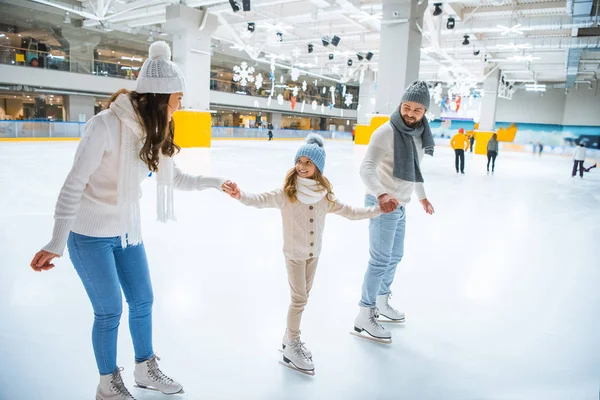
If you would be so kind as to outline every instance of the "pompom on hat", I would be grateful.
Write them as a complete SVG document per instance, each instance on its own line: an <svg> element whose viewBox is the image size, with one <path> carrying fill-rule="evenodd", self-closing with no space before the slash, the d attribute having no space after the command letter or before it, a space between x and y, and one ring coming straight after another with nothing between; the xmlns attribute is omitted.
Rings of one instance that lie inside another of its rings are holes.
<svg viewBox="0 0 600 400"><path fill-rule="evenodd" d="M181 92L185 92L185 80L182 72L178 66L171 61L171 50L168 44L163 41L158 41L151 44L149 51L149 57L144 63L140 71L136 84L136 92L141 93L155 93L168 94Z"/></svg>

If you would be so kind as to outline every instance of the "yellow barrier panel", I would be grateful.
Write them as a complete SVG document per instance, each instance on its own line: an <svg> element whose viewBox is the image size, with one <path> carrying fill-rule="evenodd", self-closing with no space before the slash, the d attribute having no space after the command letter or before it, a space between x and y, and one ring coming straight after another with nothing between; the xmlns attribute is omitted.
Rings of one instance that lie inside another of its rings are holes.
<svg viewBox="0 0 600 400"><path fill-rule="evenodd" d="M369 144L372 133L380 126L389 121L390 117L382 115L376 115L371 118L370 125L357 125L355 133L355 144L365 145Z"/></svg>
<svg viewBox="0 0 600 400"><path fill-rule="evenodd" d="M174 113L173 116L175 124L175 141L181 148L204 147L211 147L211 116L210 112L181 110Z"/></svg>
<svg viewBox="0 0 600 400"><path fill-rule="evenodd" d="M497 133L498 137L498 141L503 142L513 142L516 136L517 130L516 124L512 123L509 127L505 128L500 127L496 133Z"/></svg>
<svg viewBox="0 0 600 400"><path fill-rule="evenodd" d="M475 144L475 148L474 150L476 154L485 155L487 155L487 145L492 136L495 132L475 132L475 138L476 140Z"/></svg>

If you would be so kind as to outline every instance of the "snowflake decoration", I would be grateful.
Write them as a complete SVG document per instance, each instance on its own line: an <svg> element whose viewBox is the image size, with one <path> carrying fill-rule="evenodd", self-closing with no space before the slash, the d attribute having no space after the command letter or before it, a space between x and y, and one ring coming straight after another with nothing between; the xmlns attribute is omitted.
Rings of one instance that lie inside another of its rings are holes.
<svg viewBox="0 0 600 400"><path fill-rule="evenodd" d="M331 103L329 105L329 109L332 110L334 105L335 104Z"/></svg>
<svg viewBox="0 0 600 400"><path fill-rule="evenodd" d="M318 106L317 101L315 100L313 100L311 104L312 108L312 110L316 110Z"/></svg>
<svg viewBox="0 0 600 400"><path fill-rule="evenodd" d="M348 93L344 96L345 98L345 104L348 108L353 102L353 95L352 93Z"/></svg>
<svg viewBox="0 0 600 400"><path fill-rule="evenodd" d="M435 115L431 112L427 112L425 115L428 121L432 121L435 120Z"/></svg>
<svg viewBox="0 0 600 400"><path fill-rule="evenodd" d="M239 81L242 86L246 86L248 82L254 82L254 78L253 74L255 70L254 67L248 67L248 64L246 62L242 62L239 66L234 66L233 69L234 72L233 79L236 83Z"/></svg>
<svg viewBox="0 0 600 400"><path fill-rule="evenodd" d="M284 98L282 94L279 94L277 97L277 101L279 105L283 105L284 101Z"/></svg>
<svg viewBox="0 0 600 400"><path fill-rule="evenodd" d="M294 97L298 96L299 91L298 87L295 86L292 88L292 92L293 96L296 96Z"/></svg>
<svg viewBox="0 0 600 400"><path fill-rule="evenodd" d="M255 83L256 89L260 89L262 87L263 79L262 74L259 73L255 78Z"/></svg>
<svg viewBox="0 0 600 400"><path fill-rule="evenodd" d="M305 91L307 90L307 82L305 81L303 81L302 86L302 90Z"/></svg>
<svg viewBox="0 0 600 400"><path fill-rule="evenodd" d="M346 93L346 85L343 85L342 96L345 97Z"/></svg>
<svg viewBox="0 0 600 400"><path fill-rule="evenodd" d="M322 92L322 94L326 94L327 90L327 88L325 87L323 87Z"/></svg>
<svg viewBox="0 0 600 400"><path fill-rule="evenodd" d="M255 100L254 102L254 106L255 108L259 108L260 105L258 100Z"/></svg>
<svg viewBox="0 0 600 400"><path fill-rule="evenodd" d="M297 81L300 75L300 71L296 68L292 68L291 73L291 77L293 81Z"/></svg>

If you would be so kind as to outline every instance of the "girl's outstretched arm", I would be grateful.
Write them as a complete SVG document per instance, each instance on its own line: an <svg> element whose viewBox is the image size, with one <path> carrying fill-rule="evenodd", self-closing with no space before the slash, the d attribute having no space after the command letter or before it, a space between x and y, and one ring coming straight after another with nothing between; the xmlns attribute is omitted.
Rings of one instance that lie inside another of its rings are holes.
<svg viewBox="0 0 600 400"><path fill-rule="evenodd" d="M363 208L355 207L348 205L342 203L336 198L334 202L330 203L328 212L336 214L351 220L355 220L368 219L373 218L381 214L381 209L377 206Z"/></svg>
<svg viewBox="0 0 600 400"><path fill-rule="evenodd" d="M224 191L232 197L241 201L245 205L260 208L276 208L280 209L283 208L284 198L283 190L279 189L269 192L259 194L255 194L243 192L240 189L234 182L224 187Z"/></svg>

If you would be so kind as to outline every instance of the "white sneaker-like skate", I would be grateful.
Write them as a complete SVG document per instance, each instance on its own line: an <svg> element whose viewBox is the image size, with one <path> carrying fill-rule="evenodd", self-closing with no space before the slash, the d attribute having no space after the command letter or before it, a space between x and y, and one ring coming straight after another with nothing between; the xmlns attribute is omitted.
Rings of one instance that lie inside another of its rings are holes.
<svg viewBox="0 0 600 400"><path fill-rule="evenodd" d="M288 338L287 329L286 330L284 336L282 340L282 350L285 350L286 348L290 343L290 339ZM304 342L300 342L302 349L309 359L310 358L312 361L312 352L306 347Z"/></svg>
<svg viewBox="0 0 600 400"><path fill-rule="evenodd" d="M107 375L100 375L100 382L97 388L96 400L135 400L135 399L124 385L121 375L123 368L119 368L111 374Z"/></svg>
<svg viewBox="0 0 600 400"><path fill-rule="evenodd" d="M157 363L161 359L155 355L148 360L142 362L135 365L134 377L137 387L144 389L149 389L158 391L168 395L184 393L182 385L166 375L161 371Z"/></svg>
<svg viewBox="0 0 600 400"><path fill-rule="evenodd" d="M389 300L391 297L391 292L390 294L377 296L376 303L379 314L387 319L378 319L379 322L386 322L401 323L405 321L405 314L395 309L389 304Z"/></svg>
<svg viewBox="0 0 600 400"><path fill-rule="evenodd" d="M388 331L381 325L377 321L377 317L378 315L376 307L360 307L359 314L355 320L354 327L354 331L350 332L352 334L359 337L382 343L389 344L392 342L391 333ZM363 334L365 331L368 335Z"/></svg>
<svg viewBox="0 0 600 400"><path fill-rule="evenodd" d="M312 361L303 350L301 342L299 338L297 338L287 345L283 353L283 361L279 362L283 365L308 375L314 375L314 365Z"/></svg>

